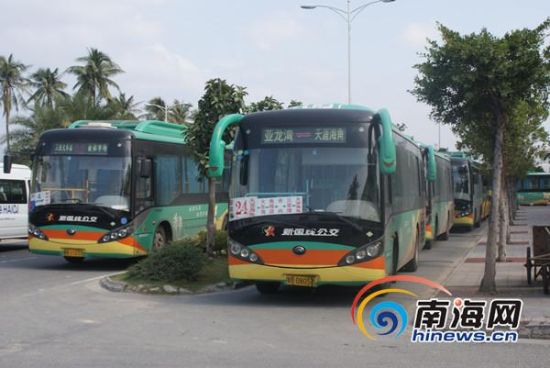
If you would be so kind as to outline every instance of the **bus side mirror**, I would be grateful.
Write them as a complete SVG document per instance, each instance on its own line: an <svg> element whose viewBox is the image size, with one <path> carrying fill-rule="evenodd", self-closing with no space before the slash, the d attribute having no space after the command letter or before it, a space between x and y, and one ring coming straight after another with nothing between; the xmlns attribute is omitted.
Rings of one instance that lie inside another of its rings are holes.
<svg viewBox="0 0 550 368"><path fill-rule="evenodd" d="M7 174L8 174L11 172L12 162L12 156L10 155L4 155L3 162L3 172Z"/></svg>
<svg viewBox="0 0 550 368"><path fill-rule="evenodd" d="M240 114L231 114L225 116L217 122L211 137L209 153L208 174L209 177L218 178L223 175L224 165L224 157L226 145L222 138L225 131L230 125L239 124L244 116Z"/></svg>
<svg viewBox="0 0 550 368"><path fill-rule="evenodd" d="M148 178L152 176L152 160L148 158L144 158L144 159L138 161L139 165L139 173L140 177L144 178Z"/></svg>
<svg viewBox="0 0 550 368"><path fill-rule="evenodd" d="M385 108L378 111L373 120L378 120L382 128L382 134L379 138L380 156L379 154L380 169L383 174L391 174L395 172L396 168L396 150L393 135L393 130L391 120L389 113Z"/></svg>
<svg viewBox="0 0 550 368"><path fill-rule="evenodd" d="M436 169L437 171L436 165L435 152L433 146L428 146L427 151L428 169L428 173L427 177L429 181L435 181L437 176L436 173L437 175Z"/></svg>

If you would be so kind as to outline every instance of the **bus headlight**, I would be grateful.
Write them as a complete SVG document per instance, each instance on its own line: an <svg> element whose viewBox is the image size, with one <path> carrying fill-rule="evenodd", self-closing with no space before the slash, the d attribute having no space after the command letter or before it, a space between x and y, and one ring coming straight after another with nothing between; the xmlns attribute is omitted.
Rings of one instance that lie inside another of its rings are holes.
<svg viewBox="0 0 550 368"><path fill-rule="evenodd" d="M29 224L28 231L29 235L36 237L42 240L49 240L49 238L38 228L31 224Z"/></svg>
<svg viewBox="0 0 550 368"><path fill-rule="evenodd" d="M351 265L357 263L366 261L376 257L382 254L383 244L382 239L378 239L378 240L367 244L356 249L352 251L345 256L339 261L338 265L342 266Z"/></svg>
<svg viewBox="0 0 550 368"><path fill-rule="evenodd" d="M377 243L369 245L366 248L366 252L369 257L374 257L380 254L380 251L382 246L381 242L377 242Z"/></svg>
<svg viewBox="0 0 550 368"><path fill-rule="evenodd" d="M259 256L247 247L228 237L228 245L230 254L235 257L242 260L254 263L263 264L263 263Z"/></svg>
<svg viewBox="0 0 550 368"><path fill-rule="evenodd" d="M130 225L131 226L126 226L121 228L115 229L103 235L98 241L98 243L104 243L112 241L116 241L127 237L132 234L133 230L132 226Z"/></svg>

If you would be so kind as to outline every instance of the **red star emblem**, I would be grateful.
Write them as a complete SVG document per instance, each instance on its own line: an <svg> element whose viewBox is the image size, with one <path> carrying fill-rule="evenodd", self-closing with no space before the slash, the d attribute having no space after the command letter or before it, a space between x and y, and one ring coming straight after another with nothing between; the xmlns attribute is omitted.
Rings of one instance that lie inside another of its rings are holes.
<svg viewBox="0 0 550 368"><path fill-rule="evenodd" d="M271 225L264 227L263 232L264 230L264 235L267 237L274 237L275 235L275 227Z"/></svg>

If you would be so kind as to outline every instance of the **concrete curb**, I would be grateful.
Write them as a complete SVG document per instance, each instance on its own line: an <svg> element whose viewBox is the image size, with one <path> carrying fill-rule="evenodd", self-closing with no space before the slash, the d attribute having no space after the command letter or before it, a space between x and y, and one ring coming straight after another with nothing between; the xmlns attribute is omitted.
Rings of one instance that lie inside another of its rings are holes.
<svg viewBox="0 0 550 368"><path fill-rule="evenodd" d="M99 282L100 286L109 291L114 292L127 292L154 295L198 295L223 291L240 289L250 285L250 284L242 282L229 283L221 282L216 284L208 285L196 291L194 291L184 288L178 287L168 284L162 286L150 286L143 284L133 285L123 281L117 280L113 280L109 275L100 279Z"/></svg>
<svg viewBox="0 0 550 368"><path fill-rule="evenodd" d="M550 320L546 319L542 319L538 320L533 319L533 320L522 321L518 330L519 335L521 338L540 339L550 340Z"/></svg>

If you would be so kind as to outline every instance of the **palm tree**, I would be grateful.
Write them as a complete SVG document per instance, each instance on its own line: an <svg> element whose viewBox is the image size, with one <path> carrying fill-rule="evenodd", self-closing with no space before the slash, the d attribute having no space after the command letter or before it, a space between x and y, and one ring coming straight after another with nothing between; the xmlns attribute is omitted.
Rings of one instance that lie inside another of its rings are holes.
<svg viewBox="0 0 550 368"><path fill-rule="evenodd" d="M107 120L114 119L116 115L116 112L110 104L105 106L93 103L91 99L84 95L78 93L56 102L56 107L63 111L64 115L64 124L68 124L77 120Z"/></svg>
<svg viewBox="0 0 550 368"><path fill-rule="evenodd" d="M30 163L29 157L31 152L33 152L38 142L40 135L46 130L66 127L68 123L65 112L61 109L46 105L36 105L32 110L31 116L15 116L10 123L16 126L11 135L12 146L14 150L15 161L21 163L26 164ZM6 142L5 136L0 142Z"/></svg>
<svg viewBox="0 0 550 368"><path fill-rule="evenodd" d="M102 99L110 100L112 98L108 87L113 87L119 90L119 86L110 78L124 71L106 54L94 48L90 48L87 56L77 58L76 61L84 63L84 65L69 66L68 71L76 76L77 81L73 88L78 90L78 93L85 95L91 98L93 104Z"/></svg>
<svg viewBox="0 0 550 368"><path fill-rule="evenodd" d="M64 90L67 84L60 80L61 76L56 67L53 71L49 68L41 68L31 75L31 86L36 89L27 102L34 101L35 105L53 107L56 99L68 97L68 95Z"/></svg>
<svg viewBox="0 0 550 368"><path fill-rule="evenodd" d="M149 120L157 120L164 121L166 112L166 102L160 97L154 97L147 102L144 109L145 113L142 117Z"/></svg>
<svg viewBox="0 0 550 368"><path fill-rule="evenodd" d="M134 101L134 96L126 97L126 93L120 93L119 96L111 100L109 106L114 110L116 119L135 120L138 113L140 112L138 107L139 103Z"/></svg>
<svg viewBox="0 0 550 368"><path fill-rule="evenodd" d="M10 114L13 106L18 110L20 100L24 103L24 99L22 98L22 94L27 91L28 80L23 73L27 70L28 66L14 59L12 53L6 58L0 55L0 95L3 106L3 113L5 117L6 125L6 151L9 155L10 150L9 129Z"/></svg>
<svg viewBox="0 0 550 368"><path fill-rule="evenodd" d="M186 124L186 122L190 117L192 104L183 102L176 99L171 106L169 106L168 116L168 120L175 123Z"/></svg>

